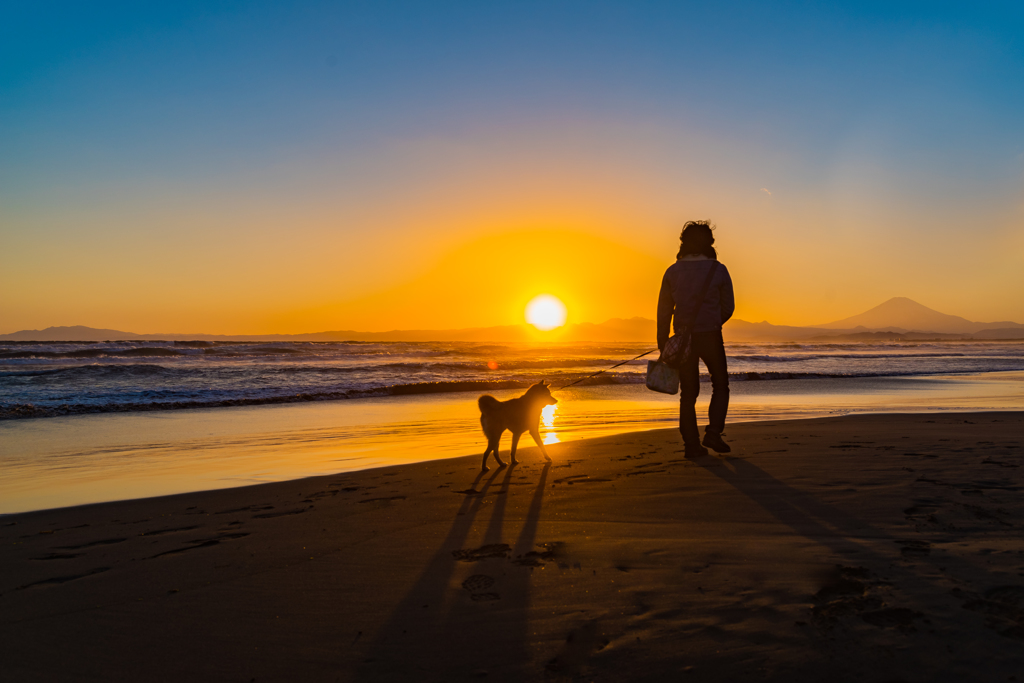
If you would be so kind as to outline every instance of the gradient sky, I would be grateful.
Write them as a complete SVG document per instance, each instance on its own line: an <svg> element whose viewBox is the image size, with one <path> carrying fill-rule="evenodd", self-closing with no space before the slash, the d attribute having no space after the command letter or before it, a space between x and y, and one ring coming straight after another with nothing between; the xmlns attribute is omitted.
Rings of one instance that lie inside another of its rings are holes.
<svg viewBox="0 0 1024 683"><path fill-rule="evenodd" d="M571 322L653 316L661 274L674 258L680 226L691 217L717 222L720 257L734 275L740 319L809 325L847 317L898 295L977 321L1024 320L1024 13L1020 3L779 3L547 2L148 3L6 2L0 10L0 331L78 324L140 332L252 333L464 327L519 323L527 300L545 291L565 300Z"/></svg>

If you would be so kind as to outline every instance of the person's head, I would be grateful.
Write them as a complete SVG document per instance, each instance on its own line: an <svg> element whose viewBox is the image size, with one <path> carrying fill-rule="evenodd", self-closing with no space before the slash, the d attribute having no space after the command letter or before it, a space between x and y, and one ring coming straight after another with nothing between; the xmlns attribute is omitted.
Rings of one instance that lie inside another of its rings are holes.
<svg viewBox="0 0 1024 683"><path fill-rule="evenodd" d="M717 252L713 246L715 239L713 234L714 226L708 221L690 221L685 224L680 237L681 243L677 258L681 258L688 255L703 255L712 259L717 259Z"/></svg>

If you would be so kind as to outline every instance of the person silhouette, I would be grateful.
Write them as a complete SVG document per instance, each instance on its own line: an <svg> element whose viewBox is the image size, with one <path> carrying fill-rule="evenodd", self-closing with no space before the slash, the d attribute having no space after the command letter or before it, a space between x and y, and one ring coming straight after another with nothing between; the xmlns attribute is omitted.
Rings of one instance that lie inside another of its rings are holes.
<svg viewBox="0 0 1024 683"><path fill-rule="evenodd" d="M666 270L660 290L657 312L657 340L659 350L663 350L670 335L670 326L677 335L693 320L692 335L692 352L686 362L679 368L680 384L680 410L679 427L684 443L686 456L707 455L706 446L720 453L729 453L731 449L722 438L729 402L729 387L727 363L721 326L732 316L735 306L732 282L726 267L717 261L717 252L714 246L713 225L706 221L688 221L680 236L681 243L676 262ZM708 424L701 444L696 418L695 404L700 391L698 359L703 361L710 375L712 387ZM706 295L699 301L706 280Z"/></svg>

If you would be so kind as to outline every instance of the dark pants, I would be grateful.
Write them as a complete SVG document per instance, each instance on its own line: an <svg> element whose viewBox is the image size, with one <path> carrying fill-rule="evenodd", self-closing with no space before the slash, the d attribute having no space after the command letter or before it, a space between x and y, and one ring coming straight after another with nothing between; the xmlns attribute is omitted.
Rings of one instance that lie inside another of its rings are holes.
<svg viewBox="0 0 1024 683"><path fill-rule="evenodd" d="M697 447L701 444L696 419L695 404L700 391L698 359L703 361L711 377L712 393L709 409L709 423L705 431L720 433L724 431L729 399L729 387L726 354L721 330L712 332L694 332L692 338L693 352L687 363L680 368L680 419L679 428L686 447Z"/></svg>

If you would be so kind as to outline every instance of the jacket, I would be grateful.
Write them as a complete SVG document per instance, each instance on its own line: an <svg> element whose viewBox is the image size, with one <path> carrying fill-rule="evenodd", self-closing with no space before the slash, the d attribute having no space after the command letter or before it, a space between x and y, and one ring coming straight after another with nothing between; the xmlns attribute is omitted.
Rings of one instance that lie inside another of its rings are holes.
<svg viewBox="0 0 1024 683"><path fill-rule="evenodd" d="M675 333L679 333L691 318L698 304L697 298L709 270L716 261L702 255L688 255L679 259L665 271L659 296L657 314L657 339L659 350L663 348L670 335L670 322ZM696 318L693 331L698 332L720 331L724 323L732 316L735 306L732 282L726 266L719 263Z"/></svg>

